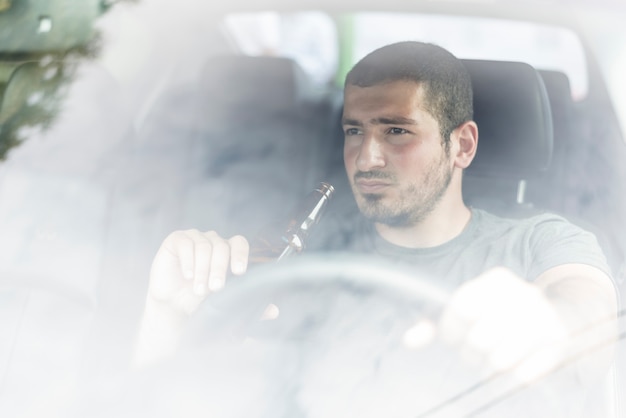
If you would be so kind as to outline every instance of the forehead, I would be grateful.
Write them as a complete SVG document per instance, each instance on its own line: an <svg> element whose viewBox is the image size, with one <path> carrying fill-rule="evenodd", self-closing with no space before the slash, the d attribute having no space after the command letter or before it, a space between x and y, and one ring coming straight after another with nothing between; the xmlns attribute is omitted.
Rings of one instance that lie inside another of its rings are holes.
<svg viewBox="0 0 626 418"><path fill-rule="evenodd" d="M344 90L344 117L348 116L352 118L361 115L388 113L398 113L407 114L415 112L422 112L427 111L424 96L424 88L422 84L414 81L404 80L399 80L377 84L372 86L362 87L354 85L347 85Z"/></svg>

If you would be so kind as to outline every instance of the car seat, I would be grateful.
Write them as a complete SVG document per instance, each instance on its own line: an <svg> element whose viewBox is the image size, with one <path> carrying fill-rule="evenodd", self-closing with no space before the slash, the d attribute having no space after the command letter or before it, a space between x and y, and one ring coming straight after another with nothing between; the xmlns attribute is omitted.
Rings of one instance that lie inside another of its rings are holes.
<svg viewBox="0 0 626 418"><path fill-rule="evenodd" d="M464 198L467 204L502 215L518 217L525 216L538 211L526 197L525 191L528 181L536 178L549 167L552 156L553 137L550 108L545 88L536 70L526 63L478 60L462 60L469 71L474 89L474 117L479 129L478 151L475 159L464 175ZM346 176L342 158L343 136L341 125L342 108L341 103L336 104L330 123L332 127L331 144L327 159L331 162L327 168L328 177L338 192L335 202L331 202L331 218L332 226L328 228L335 235L343 234L342 224L347 220L352 219L358 211L350 190L349 182ZM325 233L322 246L334 246L335 239L341 241L350 240L349 236L335 238Z"/></svg>
<svg viewBox="0 0 626 418"><path fill-rule="evenodd" d="M197 89L199 95L197 119L197 130L203 144L199 156L203 172L189 190L187 198L186 217L193 219L193 224L217 230L225 235L237 234L252 235L267 223L284 218L292 209L323 177L323 140L329 109L325 91L313 83L295 61L282 57L222 55L212 57L205 65Z"/></svg>
<svg viewBox="0 0 626 418"><path fill-rule="evenodd" d="M526 216L536 209L527 198L526 191L528 181L535 179L548 169L552 158L553 142L553 133L551 113L547 93L539 75L533 67L525 63L473 60L463 61L471 76L474 92L474 117L479 129L478 151L474 160L466 171L464 181L464 198L469 205L479 207L501 215L512 216Z"/></svg>
<svg viewBox="0 0 626 418"><path fill-rule="evenodd" d="M521 63L469 60L463 60L471 75L474 91L474 118L479 128L479 143L476 158L464 175L464 197L468 204L483 208L503 216L522 217L547 210L564 215L571 221L595 233L606 251L612 250L605 237L606 233L591 223L566 213L567 203L563 201L567 191L562 188L563 176L567 176L570 144L565 141L571 140L569 133L573 105L567 80L557 73L540 73L529 65ZM616 396L617 392L616 371L613 366L604 381L598 383L585 401L585 415L613 417L617 414Z"/></svg>

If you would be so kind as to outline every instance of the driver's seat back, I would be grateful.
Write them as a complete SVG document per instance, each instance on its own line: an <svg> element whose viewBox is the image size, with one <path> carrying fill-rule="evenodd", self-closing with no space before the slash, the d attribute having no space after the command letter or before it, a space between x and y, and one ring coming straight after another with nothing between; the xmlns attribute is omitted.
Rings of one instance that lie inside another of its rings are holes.
<svg viewBox="0 0 626 418"><path fill-rule="evenodd" d="M553 145L553 131L550 105L545 87L538 72L526 63L476 60L462 60L471 76L474 93L474 117L479 129L478 149L475 159L465 173L464 182L464 198L469 205L479 207L504 216L524 216L534 210L533 202L527 201L526 188L528 181L537 178L549 168L551 162Z"/></svg>

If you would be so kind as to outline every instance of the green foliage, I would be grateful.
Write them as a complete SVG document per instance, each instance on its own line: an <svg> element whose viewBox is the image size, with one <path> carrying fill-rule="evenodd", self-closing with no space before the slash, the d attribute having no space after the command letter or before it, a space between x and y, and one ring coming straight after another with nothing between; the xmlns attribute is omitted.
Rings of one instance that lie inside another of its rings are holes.
<svg viewBox="0 0 626 418"><path fill-rule="evenodd" d="M10 69L4 88L3 96L0 102L0 160L5 160L10 150L25 141L35 131L44 131L50 128L61 110L69 86L74 79L77 67L83 60L90 60L96 57L100 48L99 36L94 35L93 39L83 46L63 52L28 54L13 54L9 56L1 56L0 65Z"/></svg>

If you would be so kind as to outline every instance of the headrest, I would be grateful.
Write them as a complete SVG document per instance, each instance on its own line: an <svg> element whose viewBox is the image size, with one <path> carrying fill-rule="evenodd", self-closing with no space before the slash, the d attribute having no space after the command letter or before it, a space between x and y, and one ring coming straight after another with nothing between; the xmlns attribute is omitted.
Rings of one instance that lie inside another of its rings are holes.
<svg viewBox="0 0 626 418"><path fill-rule="evenodd" d="M539 73L545 85L551 108L554 131L554 135L555 147L564 146L562 142L570 139L571 118L573 117L574 107L574 102L572 96L572 90L568 76L564 73L559 71L539 70Z"/></svg>
<svg viewBox="0 0 626 418"><path fill-rule="evenodd" d="M547 169L552 158L553 132L550 106L544 84L538 72L528 64L515 62L472 60L462 60L471 76L474 93L474 119L478 125L479 137L477 154L467 172L479 176L494 176L518 179L528 179Z"/></svg>
<svg viewBox="0 0 626 418"><path fill-rule="evenodd" d="M537 70L544 83L548 96L552 102L553 98L564 102L571 103L573 102L571 85L568 77L564 72L553 70Z"/></svg>
<svg viewBox="0 0 626 418"><path fill-rule="evenodd" d="M264 115L293 111L300 101L305 100L308 90L306 75L296 62L287 58L259 56L220 55L212 57L207 63L201 76L201 86L204 90L203 95L208 98L220 109L226 110L230 109L247 110Z"/></svg>

